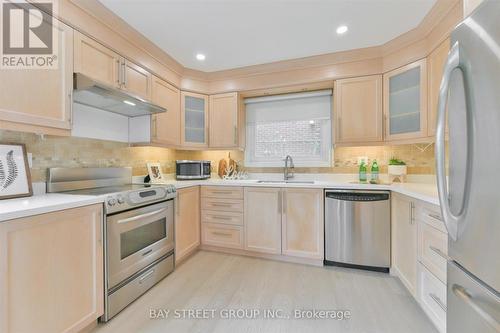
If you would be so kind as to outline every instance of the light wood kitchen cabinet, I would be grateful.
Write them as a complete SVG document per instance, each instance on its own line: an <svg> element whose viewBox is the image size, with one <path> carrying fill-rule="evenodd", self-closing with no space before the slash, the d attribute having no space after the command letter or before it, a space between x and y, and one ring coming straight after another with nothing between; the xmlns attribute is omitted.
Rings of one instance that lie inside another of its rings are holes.
<svg viewBox="0 0 500 333"><path fill-rule="evenodd" d="M411 198L393 193L391 206L392 214L391 213L392 234L391 238L392 244L392 269L414 297L416 297L417 275L417 225L415 215L415 203Z"/></svg>
<svg viewBox="0 0 500 333"><path fill-rule="evenodd" d="M151 101L152 79L152 75L147 70L132 62L98 42L76 31L74 46L75 53L74 58L74 71L85 75L97 81L110 86L121 89L135 96L147 101Z"/></svg>
<svg viewBox="0 0 500 333"><path fill-rule="evenodd" d="M71 96L73 88L73 29L53 18L53 27L58 49L53 53L57 56L58 66L52 69L0 69L0 128L17 131L25 131L43 134L70 135L71 123Z"/></svg>
<svg viewBox="0 0 500 333"><path fill-rule="evenodd" d="M439 45L429 56L427 61L428 65L428 127L427 132L428 136L435 136L436 132L437 112L441 80L444 68L450 48L450 40L447 39Z"/></svg>
<svg viewBox="0 0 500 333"><path fill-rule="evenodd" d="M152 75L148 71L136 64L126 59L122 58L121 62L122 70L122 82L121 89L135 96L150 102L151 98Z"/></svg>
<svg viewBox="0 0 500 333"><path fill-rule="evenodd" d="M107 85L119 88L121 84L121 59L120 55L96 41L86 36L79 32L75 32L74 47L74 71L85 75Z"/></svg>
<svg viewBox="0 0 500 333"><path fill-rule="evenodd" d="M250 251L274 254L281 254L281 225L282 203L282 197L280 188L245 187L244 192L244 215L245 237L245 249Z"/></svg>
<svg viewBox="0 0 500 333"><path fill-rule="evenodd" d="M209 100L209 144L211 148L233 148L238 147L238 95L235 91L234 93L219 94L215 95L210 95Z"/></svg>
<svg viewBox="0 0 500 333"><path fill-rule="evenodd" d="M180 90L161 79L153 75L152 82L152 102L167 109L167 112L158 114L152 116L152 127L151 131L152 135L152 142L165 145L176 146L180 146L180 112Z"/></svg>
<svg viewBox="0 0 500 333"><path fill-rule="evenodd" d="M323 204L323 190L318 189L284 188L283 193L282 237L282 254L286 255L310 258L323 259L324 255Z"/></svg>
<svg viewBox="0 0 500 333"><path fill-rule="evenodd" d="M196 186L177 190L176 207L175 232L175 248L176 262L181 261L197 249L200 244L200 191L199 186Z"/></svg>
<svg viewBox="0 0 500 333"><path fill-rule="evenodd" d="M348 145L358 145L382 143L383 139L382 77L382 75L369 76L344 79L335 81L334 91L335 113L336 117L335 144Z"/></svg>
<svg viewBox="0 0 500 333"><path fill-rule="evenodd" d="M222 248L243 249L244 239L243 202L244 191L242 187L201 186L201 197L202 215L201 219L202 237L202 244Z"/></svg>
<svg viewBox="0 0 500 333"><path fill-rule="evenodd" d="M385 128L385 140L391 142L418 139L427 137L427 73L426 58L384 74L384 106Z"/></svg>
<svg viewBox="0 0 500 333"><path fill-rule="evenodd" d="M194 148L208 148L208 125L209 117L208 115L209 111L208 96L206 95L182 91L181 94L181 144L183 147Z"/></svg>
<svg viewBox="0 0 500 333"><path fill-rule="evenodd" d="M470 15L483 1L484 0L464 0L463 3L463 16L464 18Z"/></svg>
<svg viewBox="0 0 500 333"><path fill-rule="evenodd" d="M12 332L77 332L89 325L104 313L103 243L102 232L103 220L102 205L98 204L17 219L0 223L0 308L0 331L5 333Z"/></svg>

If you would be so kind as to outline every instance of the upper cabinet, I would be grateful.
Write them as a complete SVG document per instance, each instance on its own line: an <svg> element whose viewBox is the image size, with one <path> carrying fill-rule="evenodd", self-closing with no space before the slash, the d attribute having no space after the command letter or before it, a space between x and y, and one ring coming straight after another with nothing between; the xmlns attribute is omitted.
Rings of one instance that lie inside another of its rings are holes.
<svg viewBox="0 0 500 333"><path fill-rule="evenodd" d="M189 92L182 91L181 94L181 145L185 147L198 148L208 148L208 96Z"/></svg>
<svg viewBox="0 0 500 333"><path fill-rule="evenodd" d="M121 58L118 54L92 39L87 37L79 32L75 32L74 47L74 71L77 73L81 73L110 86L119 87L121 82L121 74L122 68L120 64Z"/></svg>
<svg viewBox="0 0 500 333"><path fill-rule="evenodd" d="M151 101L151 97L152 75L148 71L132 62L122 58L121 62L122 70L121 89L126 91L131 94L147 101Z"/></svg>
<svg viewBox="0 0 500 333"><path fill-rule="evenodd" d="M71 126L71 95L73 87L73 29L53 18L54 40L58 41L53 45L58 47L54 53L57 57L58 67L47 69L20 69L16 68L10 69L0 68L0 128L12 130L32 132L44 134L69 135Z"/></svg>
<svg viewBox="0 0 500 333"><path fill-rule="evenodd" d="M78 32L75 34L74 53L74 71L88 76L100 82L126 91L131 94L148 101L151 101L152 81L152 75L146 70L121 56L103 45L88 37Z"/></svg>
<svg viewBox="0 0 500 333"><path fill-rule="evenodd" d="M436 132L437 109L440 89L440 85L444 68L450 47L450 40L447 39L439 45L428 57L428 104L428 136L434 136Z"/></svg>
<svg viewBox="0 0 500 333"><path fill-rule="evenodd" d="M422 138L427 136L427 75L426 60L424 59L413 63L384 74L384 105L385 127L385 141L391 141L405 140Z"/></svg>
<svg viewBox="0 0 500 333"><path fill-rule="evenodd" d="M152 102L167 109L167 112L158 114L152 116L152 142L165 145L176 146L180 146L180 123L181 115L180 102L181 104L180 90L168 83L153 75L152 82Z"/></svg>
<svg viewBox="0 0 500 333"><path fill-rule="evenodd" d="M464 0L463 3L463 12L464 18L471 14L473 10L474 10L480 5L483 0Z"/></svg>
<svg viewBox="0 0 500 333"><path fill-rule="evenodd" d="M211 148L233 148L238 146L238 95L235 91L234 93L211 95L209 98L209 107L210 111L209 118L209 142Z"/></svg>
<svg viewBox="0 0 500 333"><path fill-rule="evenodd" d="M374 144L383 142L383 119L382 96L382 75L369 76L344 79L335 81L334 94L336 121L335 140L335 144L346 145L351 145Z"/></svg>

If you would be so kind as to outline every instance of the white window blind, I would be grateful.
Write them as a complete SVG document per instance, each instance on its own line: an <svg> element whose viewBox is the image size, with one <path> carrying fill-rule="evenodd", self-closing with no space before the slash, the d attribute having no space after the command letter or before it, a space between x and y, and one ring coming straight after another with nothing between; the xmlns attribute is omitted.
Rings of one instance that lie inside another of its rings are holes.
<svg viewBox="0 0 500 333"><path fill-rule="evenodd" d="M286 155L291 155L294 161L295 166L314 167L331 165L331 116L332 90L326 90L320 91L250 98L245 99L246 109L246 136L245 165L251 167L270 167L283 166L283 160Z"/></svg>

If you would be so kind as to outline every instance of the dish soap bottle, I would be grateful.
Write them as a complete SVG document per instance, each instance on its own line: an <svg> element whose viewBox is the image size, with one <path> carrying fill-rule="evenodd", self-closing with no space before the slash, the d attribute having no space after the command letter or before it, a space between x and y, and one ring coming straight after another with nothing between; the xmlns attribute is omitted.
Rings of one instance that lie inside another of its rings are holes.
<svg viewBox="0 0 500 333"><path fill-rule="evenodd" d="M377 184L379 181L379 168L378 164L376 160L374 160L373 164L372 162L371 173L371 178L370 183L375 184Z"/></svg>
<svg viewBox="0 0 500 333"><path fill-rule="evenodd" d="M366 182L367 180L367 176L366 171L367 173L367 168L364 160L362 160L360 164L359 171L359 181L362 182Z"/></svg>

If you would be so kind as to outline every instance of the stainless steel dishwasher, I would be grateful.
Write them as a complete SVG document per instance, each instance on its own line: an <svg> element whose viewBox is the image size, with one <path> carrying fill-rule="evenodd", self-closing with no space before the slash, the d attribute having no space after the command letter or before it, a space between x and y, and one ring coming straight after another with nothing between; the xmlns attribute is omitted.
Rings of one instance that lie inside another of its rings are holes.
<svg viewBox="0 0 500 333"><path fill-rule="evenodd" d="M383 272L388 272L390 265L390 192L386 191L351 190L333 190L326 189L325 194L325 265L330 265L371 270Z"/></svg>

